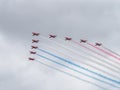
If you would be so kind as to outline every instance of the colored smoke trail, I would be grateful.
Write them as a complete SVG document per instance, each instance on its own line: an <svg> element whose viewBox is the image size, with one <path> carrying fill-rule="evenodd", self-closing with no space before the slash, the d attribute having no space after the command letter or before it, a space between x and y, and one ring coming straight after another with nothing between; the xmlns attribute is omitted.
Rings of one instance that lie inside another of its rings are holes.
<svg viewBox="0 0 120 90"><path fill-rule="evenodd" d="M105 58L104 59L102 58L98 58L97 56L93 55L92 54L82 50L76 46L71 45L72 47L78 49L87 55L93 57L95 59L105 63L111 67L116 68L119 72L120 68L120 67L117 66L112 63L109 62L111 61L107 59L107 62ZM89 49L88 46L87 49ZM83 45L82 44L82 46L83 46ZM97 52L96 51L96 53L97 53Z"/></svg>
<svg viewBox="0 0 120 90"><path fill-rule="evenodd" d="M77 55L87 59L87 60L91 60L93 62L99 64L97 65L101 65L117 73L120 73L118 71L110 67L112 66L109 66L109 67L103 64L98 62L95 60L90 59L81 55L72 49L69 48L64 45L61 44L57 42L47 38L43 36L41 36L43 39L54 42L57 46L58 45L63 48L67 50L68 51L73 52ZM116 68L119 70L117 66L113 66ZM85 47L85 46L84 45L84 47ZM87 48L87 47L86 46L86 48ZM89 48L88 47L88 49L89 49ZM93 51L93 50L92 49L92 51ZM99 54L99 53L98 52L98 54Z"/></svg>
<svg viewBox="0 0 120 90"><path fill-rule="evenodd" d="M88 77L99 81L100 82L110 85L114 87L118 88L120 88L112 84L105 81L101 80L89 75L79 71L68 66L60 63L52 59L51 59L39 54L35 54L42 58L57 64L64 67L76 72L83 75Z"/></svg>
<svg viewBox="0 0 120 90"><path fill-rule="evenodd" d="M38 58L45 59L41 61L44 62L49 66L49 64L47 64L47 62L49 63L50 61L51 65L50 66L53 66L53 70L54 68L54 67L58 69L63 70L63 72L67 72L67 73L71 74L72 71L72 75L83 78L86 80L88 80L91 82L92 82L93 79L97 82L98 80L98 84L97 85L104 88L109 86L105 86L103 85L108 85L112 87L117 87L113 89L119 89L120 87L117 85L120 85L119 77L118 73L119 74L120 73L119 71L120 67L118 66L116 66L120 64L120 63L118 64L119 61L115 60L114 62L113 60L109 61L111 58L112 57L116 55L109 50L109 49L102 47L98 47L108 53L102 54L104 53L96 50L87 43L88 44L84 44L80 43L76 45L75 44L79 42L76 42L76 43L72 40L64 40L61 42L53 37L54 38L47 38L43 36L42 37L44 41L40 40L40 44L45 43L47 45L42 46L41 44L40 46L41 47L36 50L38 50L36 55L40 57ZM65 42L71 42L71 44L70 45L66 45L69 44ZM78 48L82 50L75 49L75 47L74 46L78 47ZM36 58L31 57L34 58L32 59L36 61ZM58 65L59 66L55 67L57 63ZM33 45L35 45L38 46L37 43ZM83 48L82 48L78 46L81 46L81 44ZM114 55L110 57L110 54ZM74 61L78 61L81 63L76 62ZM69 46L72 44L73 46ZM91 78L92 80L89 80ZM31 51L30 53L32 54ZM64 68L65 70L62 69ZM69 70L69 72L67 71L68 70ZM118 74L118 77L115 76L117 76ZM84 78L89 78L87 79ZM97 56L96 54L97 52ZM80 58L80 62L79 60ZM79 76L78 74L79 72ZM48 40L50 41L47 41ZM62 68L59 68L60 67ZM67 70L66 69L67 68Z"/></svg>
<svg viewBox="0 0 120 90"><path fill-rule="evenodd" d="M120 58L104 50L93 45L89 43L86 43L91 46L104 53L118 60L120 60Z"/></svg>
<svg viewBox="0 0 120 90"><path fill-rule="evenodd" d="M86 55L90 55L92 57L100 61L100 62L97 61L93 59L90 59L90 58L83 56L81 54L80 55L79 52L72 49L72 50L66 47L64 48L67 49L68 51L73 52L79 56L83 58L89 60L99 65L103 66L117 73L119 73L120 68L115 65L113 65L113 64L109 63L109 61L108 62L104 60L101 59L95 56L93 56L92 54L90 54L82 50L81 50L82 53L86 54ZM110 68L113 66L116 69ZM88 47L85 48L90 49ZM106 66L106 64L110 66ZM74 47L73 45L72 47ZM102 62L102 63L99 63ZM103 64L103 63L105 63ZM66 46L66 45L65 45ZM116 70L117 69L117 70Z"/></svg>
<svg viewBox="0 0 120 90"><path fill-rule="evenodd" d="M92 52L93 52L93 53L98 55L111 61L119 66L118 62L116 62L116 61L109 58L93 50L83 45L78 42L72 40L72 42L88 50Z"/></svg>
<svg viewBox="0 0 120 90"><path fill-rule="evenodd" d="M43 52L56 58L63 61L68 63L72 65L82 69L86 71L91 72L91 73L103 78L107 80L111 81L115 83L120 84L120 81L117 81L105 76L92 71L79 65L74 63L70 60L67 60L63 58L53 54L49 52L39 48L38 50Z"/></svg>
<svg viewBox="0 0 120 90"><path fill-rule="evenodd" d="M108 48L104 46L101 47L103 48L111 53L116 55L116 56L120 57L120 55L117 53Z"/></svg>
<svg viewBox="0 0 120 90"><path fill-rule="evenodd" d="M70 55L68 55L64 53L61 51L55 50L55 48L53 48L48 45L47 44L47 48L48 48L60 54L66 56L64 57L68 57L73 61L79 61L81 63L91 67L97 70L107 74L115 78L118 78L119 80L120 77L119 77L108 72L103 69L103 70L99 68L94 66L95 65L90 65L89 63L79 60L77 59L79 58L74 58Z"/></svg>
<svg viewBox="0 0 120 90"><path fill-rule="evenodd" d="M34 60L45 66L60 72L65 74L71 77L75 78L79 80L90 84L100 88L102 90L108 90L108 89L101 87L103 86L98 85L95 83L91 82L87 80L82 79L79 77L64 71L54 67L50 65L44 63L38 60Z"/></svg>

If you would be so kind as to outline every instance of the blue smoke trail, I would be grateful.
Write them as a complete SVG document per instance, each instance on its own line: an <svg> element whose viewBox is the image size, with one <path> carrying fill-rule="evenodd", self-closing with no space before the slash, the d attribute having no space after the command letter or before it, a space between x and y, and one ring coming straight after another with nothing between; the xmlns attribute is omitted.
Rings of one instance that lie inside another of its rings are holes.
<svg viewBox="0 0 120 90"><path fill-rule="evenodd" d="M118 89L118 87L110 83L104 81L96 78L92 76L86 74L77 70L65 65L55 61L52 59L50 59L42 55L38 54L35 55L37 55L44 59L46 59L52 62L62 66L76 72L88 77L99 81L112 86L115 87L117 87Z"/></svg>
<svg viewBox="0 0 120 90"><path fill-rule="evenodd" d="M98 76L113 82L119 84L120 84L120 81L117 81L105 76L90 70L79 65L74 63L70 60L68 60L53 54L44 50L39 48L38 50L39 50L47 54L59 59L60 60L64 61L72 65L80 68L84 70L92 73Z"/></svg>
<svg viewBox="0 0 120 90"><path fill-rule="evenodd" d="M58 53L70 58L76 61L79 61L81 63L91 67L97 70L107 74L113 77L118 79L119 81L119 77L115 75L110 73L107 71L101 69L95 66L80 60L77 59L79 58L74 58L70 55L66 54L61 51L56 50L55 48L48 45L47 44L47 48L51 49ZM44 45L45 45L45 44L44 43ZM89 59L89 58L88 57L88 59Z"/></svg>
<svg viewBox="0 0 120 90"><path fill-rule="evenodd" d="M83 81L95 86L96 86L102 89L103 90L109 90L107 89L106 89L92 82L82 79L79 77L69 73L59 69L49 65L37 60L34 61L36 61L43 65L55 70L56 70L67 75L77 79L81 81Z"/></svg>

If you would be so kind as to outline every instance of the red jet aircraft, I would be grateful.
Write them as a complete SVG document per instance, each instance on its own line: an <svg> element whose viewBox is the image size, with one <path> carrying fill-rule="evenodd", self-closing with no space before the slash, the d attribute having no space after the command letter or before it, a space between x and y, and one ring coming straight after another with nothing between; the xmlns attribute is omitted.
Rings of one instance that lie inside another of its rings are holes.
<svg viewBox="0 0 120 90"><path fill-rule="evenodd" d="M101 46L103 44L101 43L95 43L95 46Z"/></svg>
<svg viewBox="0 0 120 90"><path fill-rule="evenodd" d="M30 60L36 60L33 58L27 58Z"/></svg>
<svg viewBox="0 0 120 90"><path fill-rule="evenodd" d="M39 33L33 32L32 31L32 36L39 36Z"/></svg>
<svg viewBox="0 0 120 90"><path fill-rule="evenodd" d="M88 41L86 40L80 39L80 43L83 43L81 42L85 43Z"/></svg>
<svg viewBox="0 0 120 90"><path fill-rule="evenodd" d="M40 40L36 40L32 39L32 43L38 43L39 41Z"/></svg>
<svg viewBox="0 0 120 90"><path fill-rule="evenodd" d="M50 33L49 38L56 38L56 35L51 35Z"/></svg>
<svg viewBox="0 0 120 90"><path fill-rule="evenodd" d="M72 40L72 38L66 37L65 36L65 40Z"/></svg>
<svg viewBox="0 0 120 90"><path fill-rule="evenodd" d="M30 51L30 54L36 54L36 52Z"/></svg>
<svg viewBox="0 0 120 90"><path fill-rule="evenodd" d="M37 49L39 47L35 46L31 46L31 49Z"/></svg>

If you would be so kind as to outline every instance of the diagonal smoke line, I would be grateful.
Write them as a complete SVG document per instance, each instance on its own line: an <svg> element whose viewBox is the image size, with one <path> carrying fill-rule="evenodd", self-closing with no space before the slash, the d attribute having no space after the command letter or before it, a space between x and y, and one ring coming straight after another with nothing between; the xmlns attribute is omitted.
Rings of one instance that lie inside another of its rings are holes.
<svg viewBox="0 0 120 90"><path fill-rule="evenodd" d="M120 84L120 81L115 80L100 74L90 70L81 66L77 64L76 64L70 60L65 59L54 54L39 48L38 50L52 56L58 59L68 63L79 68L89 72L103 78L112 82L117 83L115 84Z"/></svg>
<svg viewBox="0 0 120 90"><path fill-rule="evenodd" d="M101 47L108 51L118 56L119 58L120 56L118 53L117 53L108 48L104 46Z"/></svg>
<svg viewBox="0 0 120 90"><path fill-rule="evenodd" d="M42 58L50 61L64 67L76 72L83 75L96 80L105 84L107 84L113 87L120 88L120 87L117 86L107 82L94 77L89 75L77 70L70 67L66 65L60 63L52 59L51 59L39 54L35 54L38 56Z"/></svg>
<svg viewBox="0 0 120 90"><path fill-rule="evenodd" d="M71 45L72 47L80 50L87 55L93 57L93 58L102 62L103 62L111 67L116 68L119 72L120 68L120 67L117 66L112 63L109 63L111 62L107 60L106 62L106 59L101 58L103 59L97 57L97 56L91 54L87 52L82 50L79 48L75 46Z"/></svg>
<svg viewBox="0 0 120 90"><path fill-rule="evenodd" d="M102 72L115 78L116 78L120 79L120 77L119 77L108 72L97 67L95 67L95 66L83 61L79 60L76 58L74 58L70 55L68 55L60 51L56 50L48 45L47 44L47 48L48 48L55 51L56 52L60 54L65 56L66 57L72 58L70 59L73 61L79 61L81 63L91 67L97 70Z"/></svg>
<svg viewBox="0 0 120 90"><path fill-rule="evenodd" d="M97 65L101 65L105 67L110 69L111 70L117 72L115 73L120 73L119 71L120 69L119 67L108 62L95 56L93 56L93 55L82 50L80 51L87 55L89 55L94 58L102 62L103 63L104 61L104 64L102 64L95 60L87 58L88 57L82 56L83 55L79 54L79 52L74 50L74 51L67 48L67 50L71 51L75 53L82 57L90 60L93 61L93 62L99 64ZM112 65L115 69L111 68ZM75 46L71 45L69 45L73 47ZM109 67L107 66L106 65L106 64L110 66ZM60 40L61 40L61 39L60 38ZM64 48L65 48L65 47L64 46ZM118 70L115 70L116 69ZM77 52L78 52L78 53L77 53Z"/></svg>
<svg viewBox="0 0 120 90"><path fill-rule="evenodd" d="M104 50L91 44L89 43L87 43L87 44L100 51L114 58L118 60L120 60L120 58Z"/></svg>
<svg viewBox="0 0 120 90"><path fill-rule="evenodd" d="M111 59L95 51L83 45L78 42L72 40L72 42L88 50L94 53L95 54L96 54L106 59L111 61L119 66L119 63L114 60Z"/></svg>
<svg viewBox="0 0 120 90"><path fill-rule="evenodd" d="M68 51L76 53L79 56L86 58L87 60L90 60L93 61L94 63L97 63L98 65L101 65L105 67L108 69L112 70L113 71L117 73L119 73L119 68L117 66L113 66L116 67L117 70L113 69L113 68L112 69L110 65L109 66L106 66L106 65L102 64L95 60L93 59L90 59L86 57L81 55L81 54L77 53L76 51L73 51L73 49L68 48L61 44L55 41L51 40L43 36L41 36L43 39L48 40L54 42L56 45L58 45L63 48L68 50ZM117 71L118 70L118 71Z"/></svg>
<svg viewBox="0 0 120 90"><path fill-rule="evenodd" d="M88 83L95 86L100 88L102 90L108 90L108 89L101 87L103 86L98 85L95 83L91 82L87 80L85 80L79 77L64 71L54 67L50 65L44 63L38 60L36 60L34 61L38 62L43 65L50 68L65 74L72 77L84 82Z"/></svg>

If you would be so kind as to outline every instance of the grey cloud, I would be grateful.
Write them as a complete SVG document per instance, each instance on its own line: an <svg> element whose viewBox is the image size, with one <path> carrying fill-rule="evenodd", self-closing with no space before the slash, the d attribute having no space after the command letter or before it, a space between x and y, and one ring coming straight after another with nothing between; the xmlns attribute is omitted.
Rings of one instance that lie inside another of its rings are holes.
<svg viewBox="0 0 120 90"><path fill-rule="evenodd" d="M28 51L30 47L31 41L31 32L34 31L39 32L44 35L48 35L50 33L56 34L61 37L66 36L70 36L74 38L76 40L80 40L78 39L83 38L87 39L92 42L99 41L104 43L115 50L119 52L119 48L120 42L119 43L120 35L119 37L120 29L120 4L119 0L89 0L91 1L85 0L74 0L76 1L70 0L71 1L63 0L58 1L52 0L46 0L42 1L38 0L1 0L0 3L0 50L3 52L0 52L0 89L3 90L38 90L58 90L63 89L67 90L67 89L71 90L76 89L80 90L82 88L77 85L66 80L70 79L66 76L62 77L62 74L60 79L58 79L57 74L56 72L48 73L47 74L52 75L48 77L45 72L46 70L50 71L48 69L42 70L40 66L33 65L24 61L29 57ZM89 88L92 87L88 85L88 87L82 87L83 89L84 90ZM52 77L53 73L55 73L57 80ZM61 81L64 79L66 82ZM11 54L11 51L15 51L13 52ZM49 80L51 81L47 81L47 79ZM80 85L82 86L84 83ZM43 84L46 83L46 85ZM7 54L8 56L5 55ZM38 77L40 76L41 78ZM74 81L77 82L79 81ZM70 85L67 84L69 83Z"/></svg>
<svg viewBox="0 0 120 90"><path fill-rule="evenodd" d="M97 37L100 40L104 40L104 41L108 40L111 36L109 36L110 31L117 32L119 32L119 13L120 15L119 11L120 7L119 8L119 3L114 3L110 2L106 3L105 2L101 3L95 2L73 2L75 3L69 2L54 2L56 1L50 2L45 2L39 1L35 0L37 1L30 1L27 3L29 1L24 2L14 2L7 5L7 4L3 6L4 10L1 10L0 15L1 20L0 23L1 27L6 35L15 35L11 33L15 33L16 35L17 36L27 38L25 37L29 37L30 32L34 31L38 31L44 34L49 33L54 33L62 35L68 35L72 36L76 39L77 38L83 38L97 40L93 37Z"/></svg>

